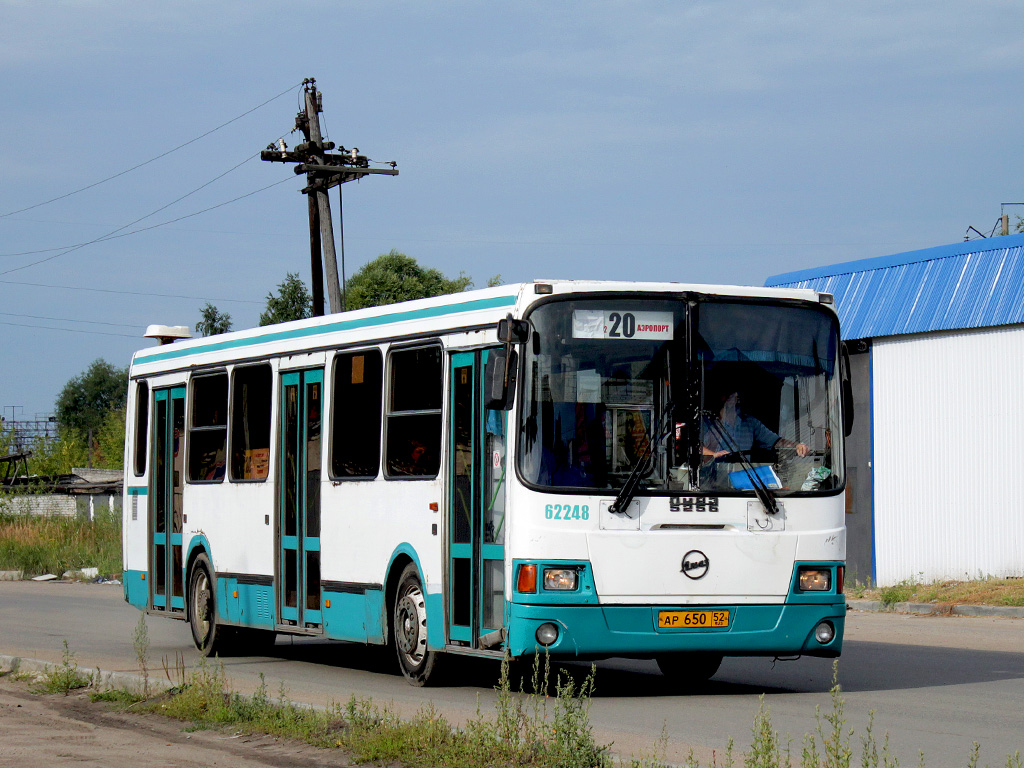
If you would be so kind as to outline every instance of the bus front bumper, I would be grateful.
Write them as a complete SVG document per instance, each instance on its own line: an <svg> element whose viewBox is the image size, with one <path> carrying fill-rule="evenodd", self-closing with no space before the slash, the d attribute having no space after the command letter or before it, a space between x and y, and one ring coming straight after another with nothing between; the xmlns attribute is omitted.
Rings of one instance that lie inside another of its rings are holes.
<svg viewBox="0 0 1024 768"><path fill-rule="evenodd" d="M834 658L841 654L846 611L845 601L825 603L684 606L672 605L580 605L576 606L511 604L508 643L510 654L515 657L541 652L545 649L537 640L537 631L543 624L555 624L558 638L546 647L551 656L557 658L622 656L647 657L676 652L711 652L731 656L785 656L804 655ZM729 626L717 628L695 627L658 628L659 611L695 610L729 610ZM834 637L828 642L820 642L815 632L824 621L831 625Z"/></svg>

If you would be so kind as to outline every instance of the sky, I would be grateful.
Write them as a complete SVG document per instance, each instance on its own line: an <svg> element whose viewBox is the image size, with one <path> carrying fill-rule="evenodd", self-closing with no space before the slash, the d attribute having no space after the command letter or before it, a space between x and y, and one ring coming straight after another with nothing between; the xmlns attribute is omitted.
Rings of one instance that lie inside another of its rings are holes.
<svg viewBox="0 0 1024 768"><path fill-rule="evenodd" d="M967 2L590 2L586 3L375 0L371 2L147 2L0 0L0 416L25 420L49 414L63 385L99 358L126 367L149 323L195 326L207 301L231 315L235 330L256 325L267 296L291 271L310 281L307 207L292 167L259 161L258 152L281 136L292 147L303 78L313 77L322 92L326 137L380 162L396 161L401 175L372 177L342 189L346 274L394 248L452 277L464 272L481 288L496 274L506 283L544 278L626 279L758 285L774 274L961 241L969 225L989 234L1006 202L1024 201L1020 85L1024 80L1024 5L1015 0ZM337 232L339 198L331 195ZM111 234L124 235L69 250Z"/></svg>

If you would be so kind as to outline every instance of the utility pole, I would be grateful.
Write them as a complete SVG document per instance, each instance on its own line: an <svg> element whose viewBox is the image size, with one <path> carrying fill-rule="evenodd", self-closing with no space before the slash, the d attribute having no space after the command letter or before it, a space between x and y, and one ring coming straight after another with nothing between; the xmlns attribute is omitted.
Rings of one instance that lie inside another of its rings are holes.
<svg viewBox="0 0 1024 768"><path fill-rule="evenodd" d="M282 139L276 147L272 143L261 154L262 161L296 163L294 170L296 174L306 173L307 185L301 191L308 196L313 309L314 317L324 314L324 272L326 267L327 290L331 314L344 311L344 298L339 280L331 211L328 192L332 187L370 175L399 175L395 162L389 162L390 168L369 168L369 158L359 154L357 147L350 150L340 147L340 153L330 153L336 146L332 141L323 142L318 115L322 110L322 95L315 85L315 79L309 77L303 81L304 97L304 110L296 115L295 129L303 133L305 141L289 151ZM342 258L344 261L344 245L342 241Z"/></svg>

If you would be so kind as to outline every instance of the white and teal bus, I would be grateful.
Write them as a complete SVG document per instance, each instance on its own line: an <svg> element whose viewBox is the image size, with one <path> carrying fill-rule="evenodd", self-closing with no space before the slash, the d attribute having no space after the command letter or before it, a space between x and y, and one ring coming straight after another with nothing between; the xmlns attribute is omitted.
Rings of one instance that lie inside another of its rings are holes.
<svg viewBox="0 0 1024 768"><path fill-rule="evenodd" d="M681 682L709 678L725 656L839 656L845 619L844 436L851 418L836 316L830 295L798 290L646 283L553 280L503 286L165 344L136 352L130 371L123 531L125 600L150 614L188 621L197 647L204 653L253 652L280 633L392 646L407 679L425 684L446 654L521 658L546 648L553 659L652 658Z"/></svg>

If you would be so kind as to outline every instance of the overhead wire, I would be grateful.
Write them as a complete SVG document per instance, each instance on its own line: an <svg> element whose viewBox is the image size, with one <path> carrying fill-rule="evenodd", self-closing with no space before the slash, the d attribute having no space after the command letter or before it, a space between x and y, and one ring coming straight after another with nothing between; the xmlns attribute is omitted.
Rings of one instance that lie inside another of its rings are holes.
<svg viewBox="0 0 1024 768"><path fill-rule="evenodd" d="M126 334L82 329L60 328L23 323L19 323L4 321L0 321L0 325L8 326L32 328L59 331L91 334L123 337L128 338L138 338L138 334Z"/></svg>
<svg viewBox="0 0 1024 768"><path fill-rule="evenodd" d="M135 324L115 323L109 322L79 319L75 318L65 318L44 316L40 316L18 313L0 312L2 316L63 322L71 322L120 327L133 328L138 326Z"/></svg>
<svg viewBox="0 0 1024 768"><path fill-rule="evenodd" d="M216 298L197 296L173 294L153 293L103 288L46 284L24 281L0 280L0 284L16 285L52 289L74 290L112 294L162 298L183 299L222 303L242 303L263 305L263 301L228 298Z"/></svg>
<svg viewBox="0 0 1024 768"><path fill-rule="evenodd" d="M0 271L0 276L6 275L48 262L72 252L93 244L121 238L163 227L228 205L284 183L291 181L289 177L223 202L173 219L119 234L116 233L125 227L121 227L105 235L83 243L73 246L53 255L16 267ZM148 217L149 214L133 223Z"/></svg>
<svg viewBox="0 0 1024 768"><path fill-rule="evenodd" d="M20 209L0 214L0 218L4 218L31 210L66 198L100 185L136 170L184 148L212 134L286 95L302 84L291 85L290 87L275 96L206 132L175 147L159 154L152 158L98 181L64 194Z"/></svg>
<svg viewBox="0 0 1024 768"><path fill-rule="evenodd" d="M113 239L114 235L122 230L132 226L170 207L209 186L253 159L260 154L255 153L227 170L187 193L139 218L120 227L97 239L81 243L22 252L0 254L0 258L16 257L61 251L69 252L72 250L109 239Z"/></svg>

